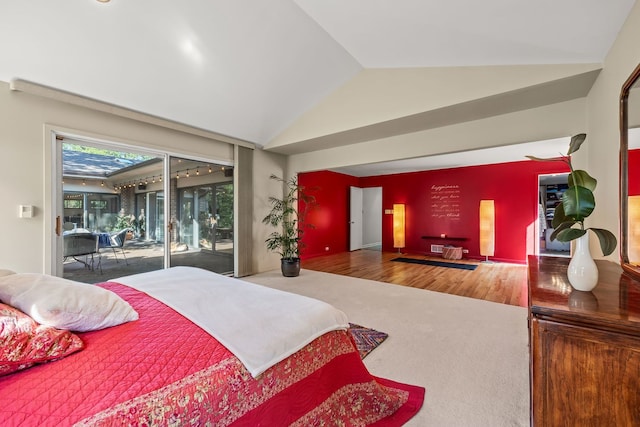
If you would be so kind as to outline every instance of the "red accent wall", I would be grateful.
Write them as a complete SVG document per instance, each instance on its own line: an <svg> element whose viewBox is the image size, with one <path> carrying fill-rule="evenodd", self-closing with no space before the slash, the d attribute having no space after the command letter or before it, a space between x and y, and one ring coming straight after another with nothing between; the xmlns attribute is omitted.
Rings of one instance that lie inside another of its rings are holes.
<svg viewBox="0 0 640 427"><path fill-rule="evenodd" d="M349 186L360 187L359 178L329 171L302 173L298 175L298 183L308 189L310 194L314 195L318 204L316 208L310 211L307 216L307 221L316 227L305 229L303 239L305 246L302 251L301 259L332 253L337 253L347 251L349 247Z"/></svg>
<svg viewBox="0 0 640 427"><path fill-rule="evenodd" d="M634 149L628 151L628 195L640 195L640 149Z"/></svg>
<svg viewBox="0 0 640 427"><path fill-rule="evenodd" d="M460 245L470 251L465 257L482 259L479 250L479 202L483 199L494 199L496 212L495 256L491 258L497 261L525 263L527 254L527 238L533 238L532 225L538 218L538 175L569 172L567 165L561 162L546 162L523 161L489 165L359 178L327 171L299 174L299 182L307 187L318 186L317 199L320 207L314 217L310 217L316 225L316 229L305 232L304 240L307 248L303 258L348 250L349 186L370 187L382 187L382 210L391 209L394 203L404 203L406 211L406 244L405 253L426 253L431 242L424 240L421 236L445 234L449 236L468 238ZM394 251L392 231L392 215L383 214L382 251Z"/></svg>

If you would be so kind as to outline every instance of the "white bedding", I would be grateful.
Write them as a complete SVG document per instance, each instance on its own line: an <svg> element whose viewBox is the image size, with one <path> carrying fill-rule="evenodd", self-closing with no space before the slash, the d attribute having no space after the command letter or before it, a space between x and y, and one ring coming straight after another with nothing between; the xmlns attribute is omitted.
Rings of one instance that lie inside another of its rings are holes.
<svg viewBox="0 0 640 427"><path fill-rule="evenodd" d="M173 268L128 276L110 280L144 292L172 308L205 330L220 342L240 360L255 378L270 367L299 350L326 332L348 328L348 320L343 312L324 302L307 297L273 289L192 267L173 267Z"/></svg>

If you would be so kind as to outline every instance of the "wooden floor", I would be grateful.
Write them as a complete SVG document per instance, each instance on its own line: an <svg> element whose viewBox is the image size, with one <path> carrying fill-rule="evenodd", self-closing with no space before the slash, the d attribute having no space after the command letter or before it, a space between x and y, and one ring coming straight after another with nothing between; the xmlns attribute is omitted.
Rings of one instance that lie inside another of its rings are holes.
<svg viewBox="0 0 640 427"><path fill-rule="evenodd" d="M477 261L461 260L452 262L479 264L475 270L467 270L390 261L399 256L410 258L448 261L440 258L384 252L363 249L358 251L335 254L303 260L301 268L413 287L518 306L527 307L527 269L525 265L501 263L481 263Z"/></svg>

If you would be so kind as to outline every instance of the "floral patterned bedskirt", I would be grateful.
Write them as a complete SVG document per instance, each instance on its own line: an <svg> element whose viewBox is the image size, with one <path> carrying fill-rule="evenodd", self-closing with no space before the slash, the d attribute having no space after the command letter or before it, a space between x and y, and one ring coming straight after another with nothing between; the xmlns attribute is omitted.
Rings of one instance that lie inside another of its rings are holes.
<svg viewBox="0 0 640 427"><path fill-rule="evenodd" d="M115 283L100 284L124 297L139 312L140 320L103 330L79 334L85 343L85 349L64 359L32 368L0 378L0 425L53 425L103 426L120 425L149 426L209 425L278 426L286 425L309 426L338 425L401 425L417 413L423 402L425 389L374 377L367 371L347 331L333 331L317 339L303 349L254 378L232 354L211 336L170 308L143 293Z"/></svg>

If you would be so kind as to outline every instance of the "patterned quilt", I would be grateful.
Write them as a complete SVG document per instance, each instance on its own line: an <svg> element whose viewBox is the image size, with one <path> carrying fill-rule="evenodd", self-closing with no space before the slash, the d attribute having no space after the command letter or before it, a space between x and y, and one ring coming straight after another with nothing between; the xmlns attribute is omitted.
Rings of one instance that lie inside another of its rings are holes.
<svg viewBox="0 0 640 427"><path fill-rule="evenodd" d="M102 330L78 334L85 343L85 349L62 359L37 366L0 378L0 426L126 425L147 426L165 425L266 426L296 425L303 426L338 425L402 425L421 408L425 389L373 377L366 369L347 331L333 331L322 336L301 350L254 378L227 349L197 326L170 308L141 292L119 284L107 282L99 285L115 292L129 302L140 315L139 320Z"/></svg>

